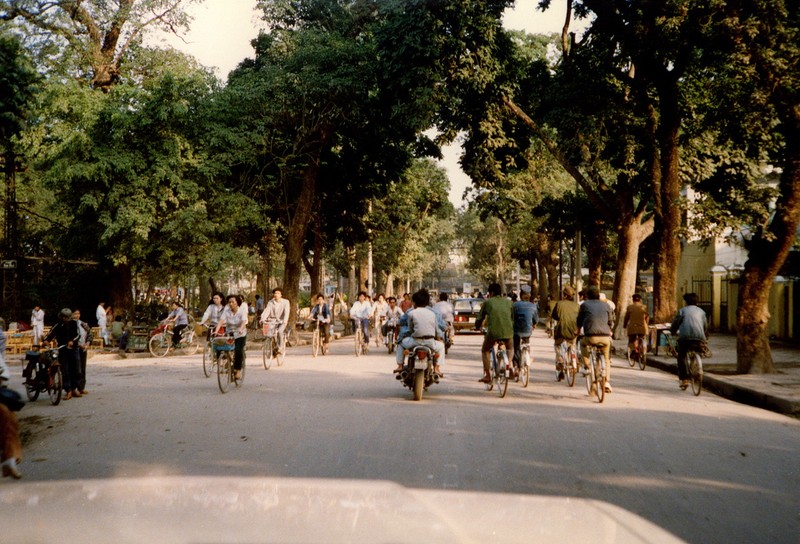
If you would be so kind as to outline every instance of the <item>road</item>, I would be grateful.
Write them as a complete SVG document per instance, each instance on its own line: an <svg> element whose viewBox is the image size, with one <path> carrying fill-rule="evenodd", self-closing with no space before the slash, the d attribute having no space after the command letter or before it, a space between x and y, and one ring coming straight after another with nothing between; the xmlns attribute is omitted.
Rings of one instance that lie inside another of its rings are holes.
<svg viewBox="0 0 800 544"><path fill-rule="evenodd" d="M30 404L20 413L25 440L24 481L169 475L307 477L390 480L411 488L485 491L592 498L606 501L638 514L688 542L797 543L800 532L800 421L728 401L705 392L698 398L678 389L675 377L656 371L631 370L624 361L614 360L613 393L601 404L589 397L580 378L573 389L554 381L550 341L539 331L533 340L534 368L529 388L512 383L504 400L480 385L479 336L459 335L443 370L447 377L416 403L392 376L393 361L383 349L356 359L348 338L334 342L330 355L311 358L309 346L290 349L284 366L263 370L259 352L250 350L244 387L223 395L201 372L200 356L90 361L88 396L53 407L44 398Z"/></svg>

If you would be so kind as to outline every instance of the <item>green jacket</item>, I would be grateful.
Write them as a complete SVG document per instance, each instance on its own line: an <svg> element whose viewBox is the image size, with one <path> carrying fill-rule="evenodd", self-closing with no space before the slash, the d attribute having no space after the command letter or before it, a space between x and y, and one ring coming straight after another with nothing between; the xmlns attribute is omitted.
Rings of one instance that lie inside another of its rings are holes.
<svg viewBox="0 0 800 544"><path fill-rule="evenodd" d="M483 304L476 319L476 326L480 327L484 320L486 321L487 335L494 340L503 339L509 339L513 337L513 306L511 300L506 297L500 296L493 296L486 300Z"/></svg>

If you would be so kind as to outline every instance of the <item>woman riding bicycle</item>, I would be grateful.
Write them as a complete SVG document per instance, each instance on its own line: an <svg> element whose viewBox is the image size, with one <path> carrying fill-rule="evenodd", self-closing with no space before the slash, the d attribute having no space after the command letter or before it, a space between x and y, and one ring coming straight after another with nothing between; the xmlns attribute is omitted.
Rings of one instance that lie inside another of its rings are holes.
<svg viewBox="0 0 800 544"><path fill-rule="evenodd" d="M311 312L311 317L312 321L316 321L317 326L320 328L320 333L323 338L323 353L327 352L328 345L330 338L330 334L329 330L331 321L331 312L325 300L324 294L319 293L316 298L316 303Z"/></svg>
<svg viewBox="0 0 800 544"><path fill-rule="evenodd" d="M248 315L247 306L242 304L242 298L238 295L229 295L227 299L228 304L223 311L215 333L220 334L223 329L227 333L232 333L234 338L234 369L236 373L236 380L240 380L242 376L242 364L246 342L248 319Z"/></svg>
<svg viewBox="0 0 800 544"><path fill-rule="evenodd" d="M182 332L184 329L188 327L188 317L185 310L180 302L175 299L172 303L173 309L165 321L165 325L171 322L174 322L172 341L172 348L178 348L180 343Z"/></svg>

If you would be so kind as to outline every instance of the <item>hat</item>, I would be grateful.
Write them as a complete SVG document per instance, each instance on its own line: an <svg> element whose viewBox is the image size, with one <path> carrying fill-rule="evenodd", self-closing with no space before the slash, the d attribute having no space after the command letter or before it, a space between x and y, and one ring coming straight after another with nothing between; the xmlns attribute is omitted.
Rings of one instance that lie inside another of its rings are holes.
<svg viewBox="0 0 800 544"><path fill-rule="evenodd" d="M570 297L574 297L575 293L574 289L570 286L565 286L562 291L564 296Z"/></svg>

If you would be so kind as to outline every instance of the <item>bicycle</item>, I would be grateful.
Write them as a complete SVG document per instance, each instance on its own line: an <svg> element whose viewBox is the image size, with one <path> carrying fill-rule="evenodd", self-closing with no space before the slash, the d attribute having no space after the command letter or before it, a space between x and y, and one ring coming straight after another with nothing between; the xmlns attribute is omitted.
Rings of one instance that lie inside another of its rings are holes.
<svg viewBox="0 0 800 544"><path fill-rule="evenodd" d="M687 353L687 368L690 379L692 389L694 396L699 396L702 390L703 372L702 359L699 353L693 349L690 349Z"/></svg>
<svg viewBox="0 0 800 544"><path fill-rule="evenodd" d="M517 372L515 380L517 382L522 382L522 387L528 388L530 368L532 361L532 357L530 351L530 337L520 337L520 351L517 359L517 354L515 352L515 357L518 361L515 365Z"/></svg>
<svg viewBox="0 0 800 544"><path fill-rule="evenodd" d="M29 359L23 374L26 378L25 385L27 398L31 401L36 401L41 392L46 392L52 405L58 405L62 399L63 387L63 379L61 367L58 357L59 349L65 346L53 348L48 348L45 353L37 354L35 360ZM46 360L42 362L41 355L44 355Z"/></svg>
<svg viewBox="0 0 800 544"><path fill-rule="evenodd" d="M605 355L603 351L604 347L598 344L593 344L589 346L589 367L585 374L586 380L587 391L590 396L594 393L597 396L599 403L603 403L605 392L605 384L607 373Z"/></svg>
<svg viewBox="0 0 800 544"><path fill-rule="evenodd" d="M176 349L172 344L172 329L166 324L162 323L151 337L148 343L148 347L150 354L154 357L166 357L171 349L179 350L185 355L194 355L200 347L200 345L195 333L193 325L188 326L181 331L181 339Z"/></svg>
<svg viewBox="0 0 800 544"><path fill-rule="evenodd" d="M491 382L486 385L486 390L491 391L496 385L498 394L502 399L506 395L508 384L508 377L509 363L505 344L501 339L494 343L490 352L491 362L490 370L491 372Z"/></svg>
<svg viewBox="0 0 800 544"><path fill-rule="evenodd" d="M374 318L373 336L376 348L381 346L381 341L385 339L382 334L382 326L385 321L385 317L381 317L380 319Z"/></svg>
<svg viewBox="0 0 800 544"><path fill-rule="evenodd" d="M213 356L216 360L218 382L218 386L222 394L227 393L232 383L237 388L241 387L244 380L245 372L245 358L243 353L241 372L241 377L237 380L233 362L233 355L235 348L235 341L232 335L227 335L217 336L212 339L213 352Z"/></svg>
<svg viewBox="0 0 800 544"><path fill-rule="evenodd" d="M368 354L368 344L364 342L363 331L360 322L354 321L355 334L354 332L355 351L356 357Z"/></svg>
<svg viewBox="0 0 800 544"><path fill-rule="evenodd" d="M557 380L559 377L559 373L563 372L569 387L573 387L575 383L575 379L578 372L578 357L576 351L575 340L569 341L564 339L559 346L559 355L557 355L556 368Z"/></svg>
<svg viewBox="0 0 800 544"><path fill-rule="evenodd" d="M270 319L262 323L262 330L265 338L262 347L262 359L265 370L269 370L271 368L273 361L276 361L278 366L282 366L284 359L284 355L286 343L286 335L281 335L280 346L278 339L278 331L283 321L279 320Z"/></svg>
<svg viewBox="0 0 800 544"><path fill-rule="evenodd" d="M326 355L328 350L326 339L322 337L321 324L322 323L318 318L315 323L314 330L312 336L312 354L315 358L321 350L323 355Z"/></svg>
<svg viewBox="0 0 800 544"><path fill-rule="evenodd" d="M633 349L629 343L626 354L629 365L633 367L638 363L641 370L645 370L646 364L646 349L644 337L643 335L636 335L634 341L634 345Z"/></svg>

